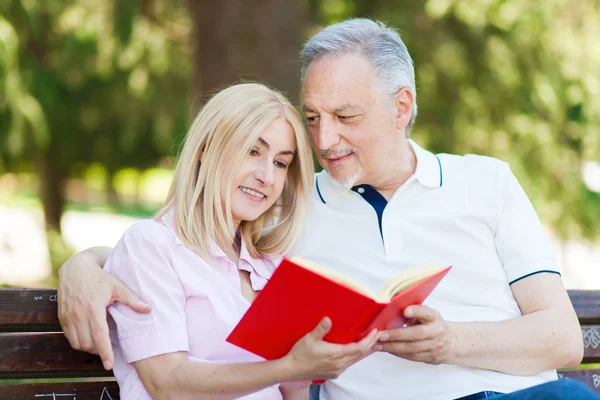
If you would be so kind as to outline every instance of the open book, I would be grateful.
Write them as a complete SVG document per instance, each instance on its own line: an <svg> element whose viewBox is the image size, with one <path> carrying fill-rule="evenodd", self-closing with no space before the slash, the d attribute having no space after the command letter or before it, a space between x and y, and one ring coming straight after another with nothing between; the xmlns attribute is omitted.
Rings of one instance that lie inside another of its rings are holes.
<svg viewBox="0 0 600 400"><path fill-rule="evenodd" d="M344 344L360 340L373 329L383 330L389 328L403 326L407 321L401 312L408 306L422 303L451 268L428 264L404 270L389 279L379 292L375 293L365 285L350 278L341 273L300 258L284 259L269 281L228 337L227 341L266 359L275 359L284 356L298 340L313 329L323 317L328 316L332 321L332 330L323 338L330 342Z"/></svg>

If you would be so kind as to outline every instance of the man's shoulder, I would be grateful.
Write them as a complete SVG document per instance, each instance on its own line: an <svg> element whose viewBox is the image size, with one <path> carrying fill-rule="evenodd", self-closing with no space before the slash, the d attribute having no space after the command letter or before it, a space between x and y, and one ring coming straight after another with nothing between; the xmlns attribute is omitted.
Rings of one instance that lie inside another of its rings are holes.
<svg viewBox="0 0 600 400"><path fill-rule="evenodd" d="M512 173L508 163L499 159L492 157L483 155L471 154L460 155L443 153L437 155L440 160L444 172L445 178L451 179L453 176L462 181L468 178L478 181L494 181L511 175Z"/></svg>
<svg viewBox="0 0 600 400"><path fill-rule="evenodd" d="M475 154L466 154L462 155L443 153L436 154L442 163L465 168L470 168L475 167L484 168L488 170L494 170L505 169L508 165L508 163L499 159L490 156Z"/></svg>

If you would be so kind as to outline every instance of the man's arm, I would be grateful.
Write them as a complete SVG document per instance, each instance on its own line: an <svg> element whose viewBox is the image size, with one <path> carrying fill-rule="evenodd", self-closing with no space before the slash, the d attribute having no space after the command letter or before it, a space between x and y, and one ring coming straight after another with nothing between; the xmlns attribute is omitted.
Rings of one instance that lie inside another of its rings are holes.
<svg viewBox="0 0 600 400"><path fill-rule="evenodd" d="M58 316L64 333L73 348L99 354L106 369L111 369L113 364L113 356L106 316L106 308L115 302L119 302L128 306L138 312L150 312L150 306L143 302L121 282L102 269L108 258L112 249L105 247L94 247L73 256L62 265L59 272L58 301Z"/></svg>
<svg viewBox="0 0 600 400"><path fill-rule="evenodd" d="M550 273L540 273L515 282L512 286L512 291L522 312L523 316L499 322L452 322L444 321L438 312L426 306L415 306L405 309L406 317L418 319L422 324L409 327L390 330L384 333L375 349L381 351L386 351L406 359L434 364L446 363L475 368L488 369L516 375L533 375L550 369L575 367L581 362L583 355L583 344L579 322L559 275Z"/></svg>

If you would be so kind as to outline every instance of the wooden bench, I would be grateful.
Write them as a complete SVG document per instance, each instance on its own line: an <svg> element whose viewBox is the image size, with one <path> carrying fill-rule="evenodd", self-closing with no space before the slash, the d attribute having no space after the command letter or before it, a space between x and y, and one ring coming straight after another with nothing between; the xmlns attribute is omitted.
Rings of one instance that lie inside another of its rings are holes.
<svg viewBox="0 0 600 400"><path fill-rule="evenodd" d="M27 399L46 400L119 400L119 389L112 372L104 370L99 357L83 352L73 350L61 332L57 314L56 290L46 289L0 289L0 380L15 379L36 379L27 383L5 384L0 383L0 399L23 400Z"/></svg>
<svg viewBox="0 0 600 400"><path fill-rule="evenodd" d="M111 373L104 370L98 357L84 352L74 351L62 334L57 317L56 291L48 289L0 289L0 380L17 379L37 379L26 383L0 383L0 400L8 399L15 400L28 399L51 400L119 400L118 386ZM600 363L600 291L587 291L575 290L569 292L581 324L585 351L583 364ZM561 379L574 379L583 383L600 393L600 367L558 372ZM59 383L56 378L62 378ZM38 379L46 380L41 383Z"/></svg>

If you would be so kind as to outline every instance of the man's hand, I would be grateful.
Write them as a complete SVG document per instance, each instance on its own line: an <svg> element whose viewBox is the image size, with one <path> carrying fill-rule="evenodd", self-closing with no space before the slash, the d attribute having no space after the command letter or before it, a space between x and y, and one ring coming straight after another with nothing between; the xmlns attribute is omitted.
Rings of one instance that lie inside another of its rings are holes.
<svg viewBox="0 0 600 400"><path fill-rule="evenodd" d="M433 364L447 363L453 344L454 338L449 323L445 321L437 311L429 307L420 305L407 307L404 311L404 316L417 322L417 324L399 328L383 331L378 343L372 348L377 351L384 351L405 359Z"/></svg>
<svg viewBox="0 0 600 400"><path fill-rule="evenodd" d="M114 357L109 336L109 330L107 321L106 308L115 302L119 302L128 306L138 312L150 312L150 306L142 301L121 282L101 268L107 257L99 254L91 248L70 258L61 268L59 274L58 301L58 315L63 331L69 342L74 349L98 354L102 359L104 367L108 370L112 368Z"/></svg>

